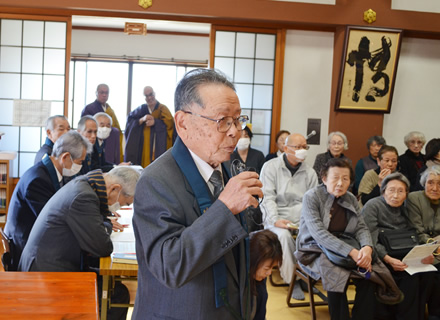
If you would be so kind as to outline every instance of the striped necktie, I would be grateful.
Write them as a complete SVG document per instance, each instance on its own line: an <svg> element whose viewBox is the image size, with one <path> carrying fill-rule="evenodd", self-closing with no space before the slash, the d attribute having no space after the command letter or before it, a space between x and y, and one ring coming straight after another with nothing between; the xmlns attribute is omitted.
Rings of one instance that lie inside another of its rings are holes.
<svg viewBox="0 0 440 320"><path fill-rule="evenodd" d="M214 170L209 180L210 183L214 186L214 190L213 193L214 199L217 199L219 195L223 189L223 185L222 176L221 172L218 170Z"/></svg>

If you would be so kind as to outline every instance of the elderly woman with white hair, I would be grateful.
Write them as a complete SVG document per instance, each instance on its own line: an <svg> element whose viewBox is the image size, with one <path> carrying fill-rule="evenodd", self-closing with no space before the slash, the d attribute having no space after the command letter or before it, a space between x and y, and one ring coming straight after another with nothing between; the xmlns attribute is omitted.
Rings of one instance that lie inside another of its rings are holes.
<svg viewBox="0 0 440 320"><path fill-rule="evenodd" d="M436 165L428 168L424 171L421 177L420 182L424 189L423 191L417 191L409 194L406 204L410 220L417 230L420 244L430 242L432 238L440 236L440 166ZM440 271L430 273L432 277L426 284L419 295L423 307L427 301L428 305L429 316L435 319L440 319L440 306L438 302L440 301ZM431 262L440 270L440 249L436 250L431 258Z"/></svg>
<svg viewBox="0 0 440 320"><path fill-rule="evenodd" d="M351 168L352 166L352 161L347 157L342 152L348 149L348 141L346 136L344 133L337 131L329 133L327 144L328 151L317 155L313 167L316 172L317 172L318 178L319 183L322 183L321 174L321 169L328 160L332 158L340 158L348 162Z"/></svg>
<svg viewBox="0 0 440 320"><path fill-rule="evenodd" d="M419 170L425 165L425 159L423 154L421 153L422 149L426 142L426 139L423 133L417 131L413 131L404 136L404 143L408 148L405 153L399 156L400 169L399 171L407 177L410 182L410 191L417 191L417 179Z"/></svg>
<svg viewBox="0 0 440 320"><path fill-rule="evenodd" d="M390 230L409 230L414 228L408 218L408 214L404 205L409 189L409 181L404 175L398 172L394 172L386 176L383 180L380 187L381 196L370 200L366 203L361 212L370 231L374 246L378 256L385 264L389 269L395 281L404 295L403 301L395 305L388 306L378 303L376 305L376 319L405 319L409 320L420 319L424 319L424 304L422 305L420 299L420 295L426 295L426 288L424 284L428 282L431 276L427 273L418 273L411 275L404 270L409 266L402 261L406 253L402 252L399 253L391 251L382 240L380 235L384 234ZM432 263L426 262L423 258L422 263Z"/></svg>

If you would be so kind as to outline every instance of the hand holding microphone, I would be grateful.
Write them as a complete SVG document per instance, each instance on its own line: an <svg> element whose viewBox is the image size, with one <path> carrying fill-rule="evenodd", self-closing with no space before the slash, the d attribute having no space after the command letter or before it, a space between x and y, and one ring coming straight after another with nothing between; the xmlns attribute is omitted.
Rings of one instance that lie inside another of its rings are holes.
<svg viewBox="0 0 440 320"><path fill-rule="evenodd" d="M234 176L229 180L224 189L220 194L218 199L222 201L231 211L235 215L250 207L258 208L259 202L258 198L263 198L262 185L261 181L259 180L259 176L256 172L248 171L245 165L239 161L235 160L231 166L231 174ZM238 161L238 163L234 162Z"/></svg>

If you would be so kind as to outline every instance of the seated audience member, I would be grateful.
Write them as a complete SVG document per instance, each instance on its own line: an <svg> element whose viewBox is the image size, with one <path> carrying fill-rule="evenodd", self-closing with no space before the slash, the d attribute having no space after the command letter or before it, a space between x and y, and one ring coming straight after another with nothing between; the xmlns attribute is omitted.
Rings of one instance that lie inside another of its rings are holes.
<svg viewBox="0 0 440 320"><path fill-rule="evenodd" d="M350 319L346 291L349 278L352 271L336 265L331 262L324 253L318 253L314 255L314 259L303 260L299 252L308 251L313 247L317 249L322 248L336 252L355 261L358 267L371 271L373 245L369 230L359 212L358 204L354 195L347 191L354 178L353 170L347 162L340 158L334 158L323 164L321 174L323 184L319 185L305 193L301 214L301 221L297 241L298 248L295 254L302 269L315 280L321 278L323 287L328 292L328 306L331 320L366 319L373 319L375 298L374 293L374 283L364 279L353 279L356 286L356 295L352 312L352 316ZM358 250L338 238L336 234L343 232L353 234L359 242L361 249Z"/></svg>
<svg viewBox="0 0 440 320"><path fill-rule="evenodd" d="M85 106L81 113L81 118L87 115L94 116L96 113L103 112L107 113L112 119L112 130L111 135L107 144L107 150L112 156L117 152L120 156L122 153L123 135L118 120L114 111L107 102L109 97L109 89L108 85L104 84L98 84L96 91L96 95L97 99L92 103ZM117 162L108 160L108 162L119 164L123 159L119 159Z"/></svg>
<svg viewBox="0 0 440 320"><path fill-rule="evenodd" d="M419 273L411 275L405 271L408 266L400 260L404 257L392 256L387 250L385 246L379 241L379 233L385 230L401 230L414 228L408 219L408 215L404 203L409 191L410 184L407 178L399 172L395 172L384 178L380 188L381 196L370 200L365 205L362 210L362 214L370 231L374 246L379 258L385 263L390 270L395 281L404 295L404 299L401 303L391 306L386 306L378 303L376 310L376 319L406 319L410 320L419 319L425 319L421 310L418 298L418 293L421 288L420 283L425 278L427 273Z"/></svg>
<svg viewBox="0 0 440 320"><path fill-rule="evenodd" d="M353 192L356 196L359 186L360 182L364 175L366 171L373 169L377 169L378 167L377 159L379 151L383 145L387 144L385 140L382 136L371 136L367 141L367 148L369 152L369 155L360 159L357 163L355 169L355 183Z"/></svg>
<svg viewBox="0 0 440 320"><path fill-rule="evenodd" d="M286 130L281 130L276 134L275 138L275 142L277 147L277 151L273 153L270 153L266 156L265 161L268 161L281 155L284 151L284 147L286 139L290 134L290 132Z"/></svg>
<svg viewBox="0 0 440 320"><path fill-rule="evenodd" d="M173 145L174 125L174 120L168 108L156 100L155 93L152 87L146 86L144 89L144 93L146 104L143 104L131 112L128 117L125 134L126 140L125 153L124 157L125 161L129 161L136 165L140 165L145 168Z"/></svg>
<svg viewBox="0 0 440 320"><path fill-rule="evenodd" d="M408 196L406 204L410 221L416 228L418 235L420 244L428 243L431 239L440 236L440 165L435 165L427 168L423 173L421 177L421 184L425 189L422 191L411 192ZM440 247L431 259L433 263L439 271L429 273L432 278L425 285L421 285L419 294L422 310L427 302L430 319L440 319L440 252Z"/></svg>
<svg viewBox="0 0 440 320"><path fill-rule="evenodd" d="M323 183L320 176L320 172L322 167L329 159L334 158L340 158L348 162L351 167L353 162L343 154L343 151L348 149L348 142L346 136L341 132L338 131L329 133L327 147L328 148L327 152L323 153L317 155L313 166L318 176L318 183Z"/></svg>
<svg viewBox="0 0 440 320"><path fill-rule="evenodd" d="M361 204L363 205L369 200L376 197L380 196L380 189L382 181L386 176L396 171L398 163L398 152L396 148L392 146L384 145L380 150L378 154L377 162L379 166L377 169L372 169L365 172L364 176L361 181L359 186L358 195L360 199Z"/></svg>
<svg viewBox="0 0 440 320"><path fill-rule="evenodd" d="M425 158L426 161L424 166L419 170L417 180L416 190L424 190L424 187L420 184L420 180L421 176L426 169L431 167L435 165L440 165L440 139L438 138L434 138L429 141L426 145L425 149L426 153Z"/></svg>
<svg viewBox="0 0 440 320"><path fill-rule="evenodd" d="M399 156L399 161L400 167L399 171L407 177L410 183L410 191L417 191L417 179L419 170L425 165L425 160L424 156L421 152L423 147L426 142L426 139L423 133L415 131L411 131L404 138L404 143L408 148L405 153Z"/></svg>
<svg viewBox="0 0 440 320"><path fill-rule="evenodd" d="M109 256L113 250L113 245L110 238L111 224L107 218L111 214L110 211L115 211L121 206L128 206L133 202L135 187L140 175L138 171L129 167L118 167L105 174L100 170L91 171L86 175L78 177L70 182L51 198L41 212L34 225L20 260L19 271L71 272L88 271L83 262L88 261L88 256L101 257ZM127 308L110 308L109 319L126 319ZM112 302L128 303L127 288L121 289L117 290L124 292L123 302L112 297Z"/></svg>
<svg viewBox="0 0 440 320"><path fill-rule="evenodd" d="M316 172L304 162L307 155L308 146L305 137L299 134L291 134L287 139L283 155L264 164L260 177L263 187L263 191L264 197L261 206L265 228L275 233L278 237L281 243L283 251L283 263L280 269L281 276L286 283L291 283L293 272L295 262L293 254L295 250L295 242L292 237L290 230L298 227L300 220L303 196L306 191L315 187L318 183ZM292 297L299 300L305 299L298 282L294 288Z"/></svg>
<svg viewBox="0 0 440 320"><path fill-rule="evenodd" d="M68 122L67 118L61 115L56 115L48 118L46 124L46 132L47 136L45 142L37 153L35 157L34 164L36 164L41 161L43 157L47 154L50 156L52 153L53 146L57 139L64 134L70 130L70 126Z"/></svg>
<svg viewBox="0 0 440 320"><path fill-rule="evenodd" d="M253 135L253 134L248 124L241 133L241 137L238 142L236 148L232 154L230 159L231 163L236 159L240 160L241 162L245 164L247 168L254 168L259 175L263 165L265 161L264 159L264 155L261 151L251 148L250 145Z"/></svg>
<svg viewBox="0 0 440 320"><path fill-rule="evenodd" d="M266 320L266 307L268 296L266 285L266 279L272 272L273 267L282 265L282 250L281 245L276 235L272 232L268 230L262 230L250 234L250 282L252 298L252 310L250 319L257 320Z"/></svg>
<svg viewBox="0 0 440 320"><path fill-rule="evenodd" d="M91 150L91 146L88 141L75 131L70 131L59 138L54 145L52 155L46 157L41 161L27 170L20 179L11 198L5 230L6 235L12 240L13 250L12 265L15 270L18 265L20 257L36 219L47 202L63 185L63 176L69 177L78 173L81 167L82 162L85 158L87 151Z"/></svg>

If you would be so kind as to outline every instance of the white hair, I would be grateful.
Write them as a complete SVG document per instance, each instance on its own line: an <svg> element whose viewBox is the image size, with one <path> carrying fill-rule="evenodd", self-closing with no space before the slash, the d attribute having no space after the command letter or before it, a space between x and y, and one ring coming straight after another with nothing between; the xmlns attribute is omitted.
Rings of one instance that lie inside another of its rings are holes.
<svg viewBox="0 0 440 320"><path fill-rule="evenodd" d="M407 147L409 147L409 143L411 139L418 139L422 142L423 146L426 142L426 138L425 136L422 132L416 131L410 131L404 138L404 142Z"/></svg>
<svg viewBox="0 0 440 320"><path fill-rule="evenodd" d="M113 121L111 117L111 116L104 112L100 112L96 113L93 117L98 123L98 118L102 117L106 117L110 120L110 124L112 127Z"/></svg>
<svg viewBox="0 0 440 320"><path fill-rule="evenodd" d="M331 132L328 137L327 146L328 149L330 145L330 142L333 136L337 135L341 137L343 139L344 143L344 150L347 150L348 148L348 141L346 135L344 133L338 131L332 132Z"/></svg>
<svg viewBox="0 0 440 320"><path fill-rule="evenodd" d="M105 177L108 182L112 184L120 184L122 187L122 192L124 196L129 197L134 196L135 188L138 181L140 177L140 171L136 169L129 166L117 166L107 173Z"/></svg>

